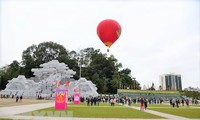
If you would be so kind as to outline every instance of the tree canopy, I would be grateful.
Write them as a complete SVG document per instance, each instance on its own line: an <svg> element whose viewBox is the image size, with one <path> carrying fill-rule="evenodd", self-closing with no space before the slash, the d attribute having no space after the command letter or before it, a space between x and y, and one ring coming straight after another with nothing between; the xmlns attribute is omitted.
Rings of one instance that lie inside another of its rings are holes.
<svg viewBox="0 0 200 120"><path fill-rule="evenodd" d="M128 68L122 68L122 63L119 63L117 59L113 56L115 55L108 56L104 53L101 53L99 49L90 48L86 48L81 50L77 52L73 50L72 51L68 51L65 47L59 44L52 42L44 42L37 45L33 45L29 46L26 50L23 51L22 56L22 62L14 61L9 65L1 69L0 72L1 79L0 83L1 87L0 89L4 89L6 84L7 84L7 80L9 80L20 75L25 75L27 79L28 78L33 77L33 73L31 71L32 68L38 68L40 64L42 64L56 59L60 62L63 62L68 65L70 69L76 71L76 76L75 74L74 79L79 79L80 75L80 66L81 68L81 76L84 77L89 80L92 80L93 83L96 84L99 93L116 93L118 88L119 89L141 89L140 85L136 80L132 80L131 75L131 70Z"/></svg>

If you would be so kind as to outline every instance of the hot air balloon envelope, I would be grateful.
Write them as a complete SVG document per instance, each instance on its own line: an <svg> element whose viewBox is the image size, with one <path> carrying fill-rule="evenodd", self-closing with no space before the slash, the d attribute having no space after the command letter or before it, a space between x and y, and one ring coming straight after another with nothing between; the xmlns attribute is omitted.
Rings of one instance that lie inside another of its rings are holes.
<svg viewBox="0 0 200 120"><path fill-rule="evenodd" d="M97 29L97 34L101 41L108 47L110 47L119 37L121 33L121 28L120 24L116 21L111 19L107 19L102 21L98 24Z"/></svg>

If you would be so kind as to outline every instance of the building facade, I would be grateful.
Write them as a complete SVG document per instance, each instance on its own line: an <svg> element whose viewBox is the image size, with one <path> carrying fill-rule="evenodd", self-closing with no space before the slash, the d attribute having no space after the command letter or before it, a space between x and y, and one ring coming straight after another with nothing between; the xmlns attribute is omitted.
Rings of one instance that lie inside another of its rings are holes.
<svg viewBox="0 0 200 120"><path fill-rule="evenodd" d="M182 86L181 75L177 74L162 74L164 75L160 75L160 85L163 91L164 90L182 90Z"/></svg>

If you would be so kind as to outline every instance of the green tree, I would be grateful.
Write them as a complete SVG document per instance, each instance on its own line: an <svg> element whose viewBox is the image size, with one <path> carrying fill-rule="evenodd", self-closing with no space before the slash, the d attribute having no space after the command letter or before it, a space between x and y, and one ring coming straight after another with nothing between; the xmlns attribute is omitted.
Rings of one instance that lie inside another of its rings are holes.
<svg viewBox="0 0 200 120"><path fill-rule="evenodd" d="M53 42L42 42L44 43L40 43L37 47L37 45L33 45L29 47L24 51L23 50L22 58L22 62L25 67L24 68L25 76L29 78L29 77L33 77L33 73L31 71L32 68L38 68L40 64L42 64L56 59L57 60L60 62L69 63L71 63L67 65L71 68L74 64L72 64L73 62L73 60L70 60L68 55L68 51L61 45Z"/></svg>
<svg viewBox="0 0 200 120"><path fill-rule="evenodd" d="M130 76L131 70L127 68L122 70L118 73L120 73L121 81L121 87L122 89L126 89L129 88L132 83L132 78Z"/></svg>
<svg viewBox="0 0 200 120"><path fill-rule="evenodd" d="M118 71L115 71L112 77L112 80L110 81L111 85L111 93L115 93L116 94L117 93L117 89L121 88L120 87L121 79L120 75Z"/></svg>
<svg viewBox="0 0 200 120"><path fill-rule="evenodd" d="M155 87L153 82L152 85L148 90L155 90Z"/></svg>
<svg viewBox="0 0 200 120"><path fill-rule="evenodd" d="M118 68L121 64L117 63L117 59L113 56L107 57L107 55L100 52L100 50L94 50L93 48L89 48L84 50L86 57L86 59L87 67L85 68L84 69L85 72L83 72L85 77L88 79L94 80L93 81L96 85L97 83L97 86L100 92L105 93L112 93L116 91L116 87L113 86L116 86L111 83L115 81L114 80L112 81L112 79L114 72L117 72ZM98 75L98 77L101 82L102 83L100 83L95 80L97 75Z"/></svg>
<svg viewBox="0 0 200 120"><path fill-rule="evenodd" d="M14 60L8 67L7 71L6 72L6 73L8 77L6 78L10 79L15 78L21 73L21 68L18 61Z"/></svg>
<svg viewBox="0 0 200 120"><path fill-rule="evenodd" d="M2 69L1 67L0 74L0 90L5 89L6 85L8 82L8 78L6 78L7 76L6 77L6 72L7 68L3 67Z"/></svg>
<svg viewBox="0 0 200 120"><path fill-rule="evenodd" d="M22 74L21 71L22 73L22 70L19 62L15 60L9 65L4 67L0 70L0 87L1 85L0 89L5 89L6 85L8 82L8 80L10 80L17 77L19 74Z"/></svg>
<svg viewBox="0 0 200 120"><path fill-rule="evenodd" d="M141 90L141 88L139 83L136 79L136 78L133 77L132 80L132 87L133 85L132 89Z"/></svg>
<svg viewBox="0 0 200 120"><path fill-rule="evenodd" d="M104 81L103 83L104 80L100 78L98 73L94 73L94 76L93 74L91 81L92 79L93 84L94 82L98 88L98 90L97 88L98 93L104 93L105 89L104 91L105 88L99 86L104 86Z"/></svg>
<svg viewBox="0 0 200 120"><path fill-rule="evenodd" d="M31 69L34 68L39 68L41 64L48 62L55 59L68 65L69 68L75 71L76 71L76 76L75 74L74 79L79 79L80 67L81 65L81 76L86 77L86 79L91 80L97 86L99 94L100 93L116 93L118 89L122 88L123 89L128 89L126 88L135 89L141 89L139 85L140 85L134 78L132 81L131 74L131 70L127 68L126 69L122 69L122 64L117 62L119 61L112 55L108 57L107 58L107 54L105 54L101 53L99 49L90 48L86 48L77 52L73 50L69 52L63 46L53 42L43 42L38 45L34 45L30 46L25 50L23 51L22 56L22 62L20 63L16 61L13 61L8 67L7 65L5 69L0 70L0 82L1 88L4 88L8 81L7 80L11 79L18 76L20 74L25 75L26 78L34 77L32 72Z"/></svg>
<svg viewBox="0 0 200 120"><path fill-rule="evenodd" d="M190 97L194 99L200 99L200 92L198 91L190 90L190 91L186 89L183 91L183 95L188 96L186 97ZM190 89L195 89L191 87L190 87Z"/></svg>

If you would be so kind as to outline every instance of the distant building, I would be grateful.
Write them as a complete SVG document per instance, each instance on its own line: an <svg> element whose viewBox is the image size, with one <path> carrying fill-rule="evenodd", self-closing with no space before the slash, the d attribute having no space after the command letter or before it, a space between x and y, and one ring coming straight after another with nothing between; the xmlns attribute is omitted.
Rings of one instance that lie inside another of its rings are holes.
<svg viewBox="0 0 200 120"><path fill-rule="evenodd" d="M160 85L162 90L182 90L182 86L181 75L175 74L162 74L164 75L160 75Z"/></svg>
<svg viewBox="0 0 200 120"><path fill-rule="evenodd" d="M186 88L183 90L190 91L196 91L200 93L200 88L196 87L198 88L189 87L187 88Z"/></svg>

